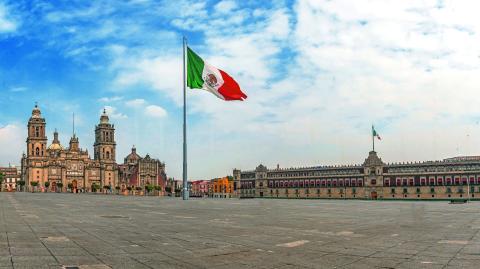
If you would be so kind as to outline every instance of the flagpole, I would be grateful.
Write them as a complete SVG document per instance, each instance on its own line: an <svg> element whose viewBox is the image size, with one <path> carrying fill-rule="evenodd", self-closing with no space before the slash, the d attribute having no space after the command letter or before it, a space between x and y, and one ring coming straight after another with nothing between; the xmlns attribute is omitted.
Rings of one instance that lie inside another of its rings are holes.
<svg viewBox="0 0 480 269"><path fill-rule="evenodd" d="M371 151L375 151L375 145L374 140L375 142L375 137L373 131L374 133L374 127L372 124L372 134L371 132L372 140L372 144L373 148L372 146L373 150Z"/></svg>
<svg viewBox="0 0 480 269"><path fill-rule="evenodd" d="M185 64L186 58L186 44L187 42L185 36L183 38L183 200L188 200L189 198L188 188L187 171L187 152L186 131L186 62Z"/></svg>

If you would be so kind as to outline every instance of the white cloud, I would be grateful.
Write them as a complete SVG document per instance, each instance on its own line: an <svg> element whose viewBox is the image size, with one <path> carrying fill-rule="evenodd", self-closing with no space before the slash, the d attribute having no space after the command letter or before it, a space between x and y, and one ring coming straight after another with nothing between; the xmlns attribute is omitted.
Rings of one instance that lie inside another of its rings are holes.
<svg viewBox="0 0 480 269"><path fill-rule="evenodd" d="M21 125L15 124L9 124L0 128L0 148L4 149L6 150L0 150L0 166L4 166L10 163L14 165L19 165L20 163L21 155L25 150L26 145L24 144L25 138L25 129L18 127Z"/></svg>
<svg viewBox="0 0 480 269"><path fill-rule="evenodd" d="M128 118L127 115L124 114L120 112L118 112L116 107L109 106L105 106L104 109L105 109L108 116L113 119L124 119ZM103 113L103 109L99 111L102 113Z"/></svg>
<svg viewBox="0 0 480 269"><path fill-rule="evenodd" d="M106 103L119 101L123 99L123 97L121 96L114 96L110 97L103 97L98 99L99 103L100 102Z"/></svg>
<svg viewBox="0 0 480 269"><path fill-rule="evenodd" d="M131 100L127 100L125 104L130 107L138 107L142 106L146 104L146 101L143 99L133 99Z"/></svg>
<svg viewBox="0 0 480 269"><path fill-rule="evenodd" d="M235 1L229 0L224 0L219 2L214 6L214 8L215 10L220 13L228 13L230 12L237 7L237 5Z"/></svg>
<svg viewBox="0 0 480 269"><path fill-rule="evenodd" d="M23 92L27 90L29 88L25 87L13 87L9 89L11 93L12 92Z"/></svg>
<svg viewBox="0 0 480 269"><path fill-rule="evenodd" d="M155 105L150 105L145 108L145 114L152 117L158 118L162 118L166 116L167 115L167 111L163 108L159 106Z"/></svg>
<svg viewBox="0 0 480 269"><path fill-rule="evenodd" d="M10 16L11 15L11 11L9 9L5 4L1 3L0 4L0 34L3 33L9 33L14 32L16 31L18 27L17 22L13 20Z"/></svg>

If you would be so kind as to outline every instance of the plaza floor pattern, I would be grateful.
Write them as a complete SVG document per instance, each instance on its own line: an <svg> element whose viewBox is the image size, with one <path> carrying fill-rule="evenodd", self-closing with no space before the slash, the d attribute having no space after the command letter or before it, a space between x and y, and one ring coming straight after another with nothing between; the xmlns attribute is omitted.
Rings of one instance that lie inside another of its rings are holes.
<svg viewBox="0 0 480 269"><path fill-rule="evenodd" d="M327 200L207 199L194 199L185 201L175 198L77 194L31 193L0 193L0 268L216 268L462 268L480 268L480 203L450 204L446 202L344 201Z"/></svg>

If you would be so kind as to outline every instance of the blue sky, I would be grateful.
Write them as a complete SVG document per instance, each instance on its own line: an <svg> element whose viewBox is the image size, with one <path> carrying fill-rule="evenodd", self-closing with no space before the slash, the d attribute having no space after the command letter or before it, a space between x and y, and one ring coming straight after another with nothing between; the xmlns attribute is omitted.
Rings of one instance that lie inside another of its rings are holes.
<svg viewBox="0 0 480 269"><path fill-rule="evenodd" d="M102 109L106 108L117 129L118 163L122 161L134 144L141 155L149 154L166 162L168 175L181 178L182 127L181 100L181 37L187 36L190 46L207 61L231 74L239 83L249 97L246 102L223 102L207 92L189 90L189 173L191 179L204 179L230 174L233 168L250 169L262 162L268 166L295 166L361 163L370 149L370 127L373 122L384 139L375 146L385 161L428 160L480 152L479 110L480 20L477 15L478 4L471 1L349 1L345 0L255 1L159 1L147 0L113 1L0 1L0 147L7 149L0 152L0 165L17 164L25 147L26 123L36 100L46 118L50 141L55 127L59 130L62 144L67 145L72 132L72 113L76 114L76 131L82 147L92 151L94 126Z"/></svg>

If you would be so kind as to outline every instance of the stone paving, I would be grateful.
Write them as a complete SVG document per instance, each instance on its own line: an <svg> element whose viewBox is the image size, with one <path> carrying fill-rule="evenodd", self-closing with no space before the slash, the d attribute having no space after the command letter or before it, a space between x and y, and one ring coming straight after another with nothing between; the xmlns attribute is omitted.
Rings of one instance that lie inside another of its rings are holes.
<svg viewBox="0 0 480 269"><path fill-rule="evenodd" d="M78 194L30 193L0 193L0 268L253 268L480 268L480 203L450 204L443 202L298 200L236 199L197 199L186 201L174 198Z"/></svg>

